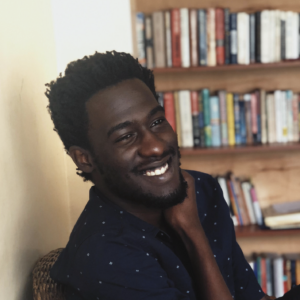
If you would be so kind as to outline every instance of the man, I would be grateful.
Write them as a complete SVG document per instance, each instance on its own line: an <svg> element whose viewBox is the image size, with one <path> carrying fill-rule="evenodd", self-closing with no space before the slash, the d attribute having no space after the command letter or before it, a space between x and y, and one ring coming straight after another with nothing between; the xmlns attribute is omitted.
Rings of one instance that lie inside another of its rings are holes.
<svg viewBox="0 0 300 300"><path fill-rule="evenodd" d="M66 150L80 171L78 175L93 182L95 186L91 188L90 199L72 231L68 244L51 270L51 277L66 286L68 299L150 299L174 300L181 299L234 299L252 300L269 299L263 292L235 239L234 228L219 185L211 176L198 172L181 170L177 137L165 117L163 108L158 105L152 71L142 67L131 55L114 51L103 54L98 53L69 64L64 75L49 84L46 94L49 100L49 109L55 128L64 144Z"/></svg>

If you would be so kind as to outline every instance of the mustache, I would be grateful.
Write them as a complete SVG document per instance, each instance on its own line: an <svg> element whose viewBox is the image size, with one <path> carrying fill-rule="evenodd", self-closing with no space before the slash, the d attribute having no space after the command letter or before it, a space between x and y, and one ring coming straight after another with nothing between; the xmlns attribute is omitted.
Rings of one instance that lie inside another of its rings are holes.
<svg viewBox="0 0 300 300"><path fill-rule="evenodd" d="M179 148L176 153L176 149L173 147L169 147L169 149L163 152L163 154L159 157L152 157L148 159L142 163L136 166L132 169L132 172L136 174L140 174L142 172L138 171L138 170L143 168L149 164L150 163L151 163L162 160L166 157L170 155L171 157L176 155L177 153L180 158L180 155Z"/></svg>

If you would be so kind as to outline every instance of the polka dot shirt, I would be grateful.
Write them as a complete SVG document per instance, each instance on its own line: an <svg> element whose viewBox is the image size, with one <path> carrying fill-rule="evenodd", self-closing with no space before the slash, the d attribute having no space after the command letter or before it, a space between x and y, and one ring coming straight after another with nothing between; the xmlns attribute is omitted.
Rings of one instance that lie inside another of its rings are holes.
<svg viewBox="0 0 300 300"><path fill-rule="evenodd" d="M131 299L179 300L198 299L195 292L191 269L192 264L181 241L119 208L103 197L92 187L90 191L90 199L78 220L72 232L68 243L51 270L51 277L66 286L67 300L73 300L112 299L116 300ZM239 300L260 300L264 295L251 268L245 259L235 237L234 227L220 187L215 179L209 175L194 171L188 171L195 179L196 193L199 217L222 275L234 299Z"/></svg>

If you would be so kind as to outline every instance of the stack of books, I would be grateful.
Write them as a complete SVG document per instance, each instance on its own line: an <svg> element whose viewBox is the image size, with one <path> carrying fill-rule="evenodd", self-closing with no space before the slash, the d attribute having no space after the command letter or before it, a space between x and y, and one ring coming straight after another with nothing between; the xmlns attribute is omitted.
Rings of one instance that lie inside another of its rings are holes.
<svg viewBox="0 0 300 300"><path fill-rule="evenodd" d="M286 293L292 288L300 284L300 254L288 254L281 256L271 253L268 254L254 255L251 257L246 257L255 274L259 283L261 286L264 292L270 296L274 296L277 298L282 297Z"/></svg>
<svg viewBox="0 0 300 300"><path fill-rule="evenodd" d="M294 60L299 58L299 12L272 10L264 10L249 14L244 12L233 13L227 8L191 9L185 8L175 9L155 12L149 16L139 11L136 15L136 26L138 57L141 64L150 68L212 66L230 64L238 64L247 65L251 63L272 63L287 60Z"/></svg>
<svg viewBox="0 0 300 300"><path fill-rule="evenodd" d="M294 93L290 90L279 90L268 92L261 90L257 90L244 94L231 93L223 90L213 94L207 89L203 89L199 91L182 90L173 92L158 93L160 102L164 107L167 120L177 133L180 147L217 147L259 144L297 142L299 141L299 124L300 102L299 94Z"/></svg>

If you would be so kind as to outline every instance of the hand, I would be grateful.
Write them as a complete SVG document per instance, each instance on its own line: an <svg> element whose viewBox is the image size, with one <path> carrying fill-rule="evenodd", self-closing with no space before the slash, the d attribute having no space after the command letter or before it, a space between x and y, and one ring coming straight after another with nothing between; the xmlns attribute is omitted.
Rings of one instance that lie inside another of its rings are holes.
<svg viewBox="0 0 300 300"><path fill-rule="evenodd" d="M164 211L165 219L170 226L177 232L182 229L187 230L190 228L201 227L201 224L199 219L196 200L195 185L194 178L190 174L185 171L181 170L183 176L188 185L187 196L183 202Z"/></svg>

